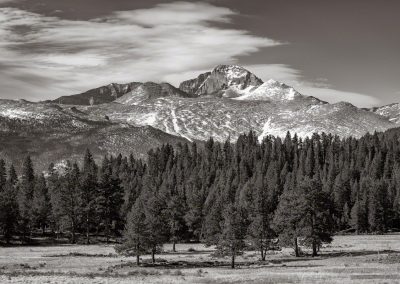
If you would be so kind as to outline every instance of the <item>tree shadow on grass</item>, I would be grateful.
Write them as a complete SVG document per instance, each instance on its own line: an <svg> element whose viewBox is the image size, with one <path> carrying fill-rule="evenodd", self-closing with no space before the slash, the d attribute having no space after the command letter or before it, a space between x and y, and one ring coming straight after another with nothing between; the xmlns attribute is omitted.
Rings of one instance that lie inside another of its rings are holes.
<svg viewBox="0 0 400 284"><path fill-rule="evenodd" d="M213 250L202 250L200 251L185 251L169 252L171 251L165 252L163 252L159 255L205 255L210 254L214 252Z"/></svg>
<svg viewBox="0 0 400 284"><path fill-rule="evenodd" d="M152 268L172 269L207 268L230 268L231 264L229 261L159 261L155 263L147 262L146 261L141 263L139 267ZM275 263L271 261L261 261L243 262L239 261L235 263L237 268L252 268L256 269L261 268L273 268L280 267L297 268L301 268L320 267L321 265L312 264L302 265L288 265L282 262L280 263ZM129 265L137 267L135 263L127 263L123 266L129 266Z"/></svg>
<svg viewBox="0 0 400 284"><path fill-rule="evenodd" d="M380 251L372 250L363 250L359 251L344 251L332 252L322 253L319 257L323 259L333 258L340 257L355 257L372 255L383 254L388 254L399 253L399 251L391 250L384 250Z"/></svg>

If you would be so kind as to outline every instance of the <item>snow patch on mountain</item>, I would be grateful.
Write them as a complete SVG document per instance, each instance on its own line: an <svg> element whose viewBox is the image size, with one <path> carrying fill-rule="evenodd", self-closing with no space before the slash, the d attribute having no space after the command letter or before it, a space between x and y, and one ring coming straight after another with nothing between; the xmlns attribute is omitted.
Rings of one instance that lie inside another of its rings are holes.
<svg viewBox="0 0 400 284"><path fill-rule="evenodd" d="M271 100L286 101L290 101L303 97L302 95L292 88L275 80L271 79L266 82L259 86L259 87L248 90L243 91L241 95L234 99L239 100Z"/></svg>
<svg viewBox="0 0 400 284"><path fill-rule="evenodd" d="M267 122L265 123L263 127L262 132L258 137L259 142L261 143L263 139L267 136L269 131L270 131L271 127L271 118L268 118Z"/></svg>
<svg viewBox="0 0 400 284"><path fill-rule="evenodd" d="M174 133L169 133L171 134L175 134L179 136L183 137L190 141L193 141L189 136L185 135L182 129L179 125L179 120L176 114L176 110L173 108L172 107L171 112L172 120Z"/></svg>
<svg viewBox="0 0 400 284"><path fill-rule="evenodd" d="M384 106L377 108L371 109L370 111L374 112L389 119L389 121L394 122L392 123L400 124L400 103L395 103L393 104L392 104Z"/></svg>
<svg viewBox="0 0 400 284"><path fill-rule="evenodd" d="M137 105L148 98L146 95L147 95L147 92L143 85L139 86L132 91L124 95L116 100L116 102L124 104L133 105Z"/></svg>
<svg viewBox="0 0 400 284"><path fill-rule="evenodd" d="M138 117L132 117L127 121L131 122L136 122L136 124L140 126L153 125L156 123L158 115L156 112L152 112L154 113L150 113L144 114Z"/></svg>
<svg viewBox="0 0 400 284"><path fill-rule="evenodd" d="M44 116L40 114L35 113L26 111L19 109L2 109L4 110L0 110L0 115L6 117L13 119L27 119L32 118L39 119L43 119Z"/></svg>

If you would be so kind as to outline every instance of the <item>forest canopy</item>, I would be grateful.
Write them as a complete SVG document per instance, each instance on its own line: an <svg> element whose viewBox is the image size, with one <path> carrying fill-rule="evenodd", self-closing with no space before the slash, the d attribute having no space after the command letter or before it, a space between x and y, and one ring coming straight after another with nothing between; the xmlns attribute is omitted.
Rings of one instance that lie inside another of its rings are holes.
<svg viewBox="0 0 400 284"><path fill-rule="evenodd" d="M88 149L81 162L69 161L62 167L51 164L45 173L35 172L33 160L28 156L24 162L22 172L17 174L13 166L0 159L0 228L3 239L8 242L18 239L28 243L33 234L67 235L72 243L79 241L89 243L94 236L102 236L107 240L118 238L123 242L118 248L120 252L140 254L158 252L163 243L173 242L199 241L209 245L216 245L219 251L235 256L245 249L251 248L260 252L261 258L265 259L265 252L276 244L292 246L298 256L298 239L310 246L315 254L322 243L330 241L336 232L379 233L400 228L400 147L398 131L392 130L385 133L368 134L359 139L351 138L342 139L328 134L315 134L311 137L303 139L289 133L283 138L269 136L260 142L254 132L241 135L235 143L219 143L210 138L207 142L179 144L175 147L168 144L149 151L147 160L119 156L105 156L101 162L96 162Z"/></svg>

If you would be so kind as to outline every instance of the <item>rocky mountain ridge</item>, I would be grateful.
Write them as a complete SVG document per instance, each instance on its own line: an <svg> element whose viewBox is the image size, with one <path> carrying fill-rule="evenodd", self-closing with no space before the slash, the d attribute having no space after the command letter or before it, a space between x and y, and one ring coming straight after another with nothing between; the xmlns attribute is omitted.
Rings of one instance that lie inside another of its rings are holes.
<svg viewBox="0 0 400 284"><path fill-rule="evenodd" d="M120 153L127 154L131 152L140 157L145 157L148 150L164 143L175 143L187 141L204 141L211 137L218 141L224 141L229 138L233 141L241 134L253 130L261 141L266 135L285 136L288 130L303 138L317 132L331 133L344 137L352 136L359 137L368 132L381 131L400 126L400 108L398 104L371 109L360 109L349 103L343 102L332 104L301 94L291 87L274 80L263 81L249 71L239 66L220 65L210 72L204 73L194 79L181 82L179 89L167 83L145 83L113 84L90 90L84 93L47 102L35 103L24 101L0 100L0 155L9 159L18 159L27 154L37 155L44 166L48 160L59 161L74 157L86 148L91 148L96 155L100 156L106 153ZM88 100L93 97L94 101L92 106Z"/></svg>
<svg viewBox="0 0 400 284"><path fill-rule="evenodd" d="M394 103L392 104L386 105L381 107L377 107L368 109L370 111L380 115L388 118L389 120L390 121L399 125L400 125L400 103Z"/></svg>

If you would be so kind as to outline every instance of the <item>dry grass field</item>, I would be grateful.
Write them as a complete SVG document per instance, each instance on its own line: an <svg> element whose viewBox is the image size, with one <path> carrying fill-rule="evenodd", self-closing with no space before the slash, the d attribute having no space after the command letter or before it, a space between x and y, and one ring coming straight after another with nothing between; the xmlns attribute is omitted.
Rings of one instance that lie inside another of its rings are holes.
<svg viewBox="0 0 400 284"><path fill-rule="evenodd" d="M157 257L157 267L152 266L149 262L149 256L142 257L143 264L140 268L136 266L134 257L123 257L115 254L113 247L104 245L80 246L67 245L56 246L0 248L0 283L185 283L312 283L400 283L400 235L388 235L380 236L370 235L366 236L336 236L331 244L324 247L320 256L315 258L309 257L294 258L290 249L269 253L266 263L260 262L257 252L248 252L242 256L238 257L238 268L234 270L229 268L229 258L217 258L212 256L213 249L196 244L181 244L177 245L178 252L172 253L170 244L164 247L165 252Z"/></svg>

